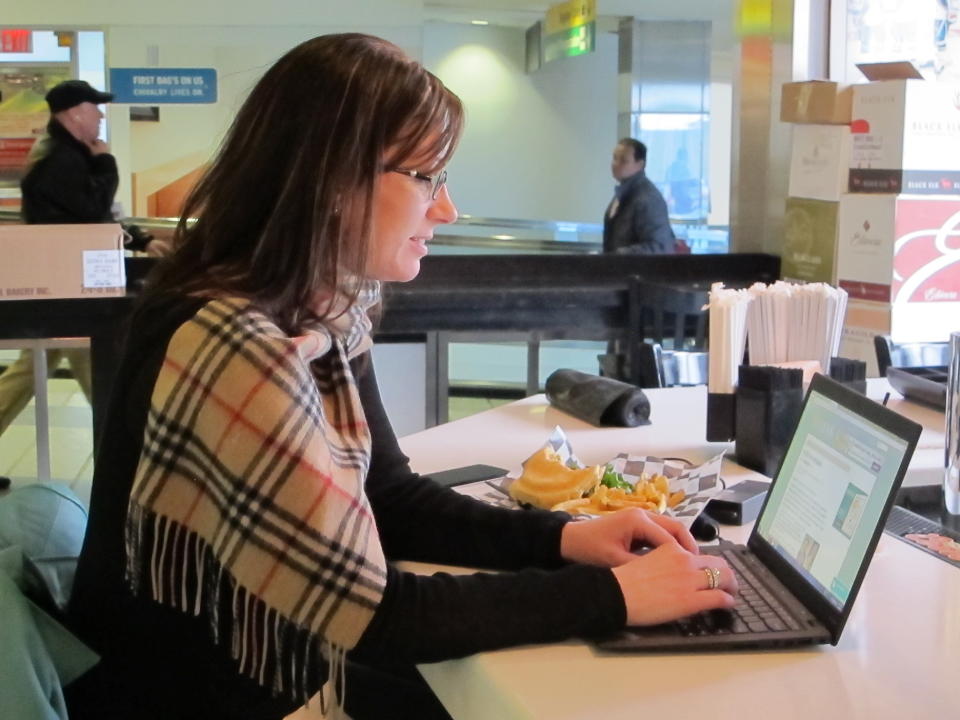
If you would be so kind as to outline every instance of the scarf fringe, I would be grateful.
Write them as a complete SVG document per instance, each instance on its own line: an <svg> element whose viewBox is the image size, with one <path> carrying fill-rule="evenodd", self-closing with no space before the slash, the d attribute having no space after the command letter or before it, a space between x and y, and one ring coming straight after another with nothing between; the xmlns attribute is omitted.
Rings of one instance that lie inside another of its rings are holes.
<svg viewBox="0 0 960 720"><path fill-rule="evenodd" d="M206 615L213 643L221 646L229 645L231 657L237 662L239 672L278 695L284 695L304 704L319 688L322 708L327 704L322 688L328 676L334 680L335 717L343 716L346 649L336 646L283 616L237 582L214 555L209 545L196 533L164 517L131 504L127 520L127 579L134 595L148 594L156 602L192 616Z"/></svg>

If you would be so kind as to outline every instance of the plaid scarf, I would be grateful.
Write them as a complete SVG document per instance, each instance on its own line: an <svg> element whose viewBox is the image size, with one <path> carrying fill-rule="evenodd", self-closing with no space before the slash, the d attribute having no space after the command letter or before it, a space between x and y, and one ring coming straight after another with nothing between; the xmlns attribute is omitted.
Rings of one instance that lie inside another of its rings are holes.
<svg viewBox="0 0 960 720"><path fill-rule="evenodd" d="M213 299L173 333L153 391L144 434L144 443L131 494L126 528L128 577L135 592L149 592L153 600L189 614L208 616L215 643L227 642L241 672L273 690L304 700L321 683L319 658L326 654L334 678L345 651L357 643L383 596L387 568L364 485L370 458L370 435L348 361L371 347L367 308L379 300L379 285L364 284L360 301L336 317L295 337L289 337L245 299Z"/></svg>

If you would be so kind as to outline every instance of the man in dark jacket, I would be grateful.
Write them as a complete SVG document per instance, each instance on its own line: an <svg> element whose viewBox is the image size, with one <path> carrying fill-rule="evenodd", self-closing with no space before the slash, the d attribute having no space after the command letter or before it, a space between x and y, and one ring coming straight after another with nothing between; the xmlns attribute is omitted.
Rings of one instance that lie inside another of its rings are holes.
<svg viewBox="0 0 960 720"><path fill-rule="evenodd" d="M30 224L108 223L113 221L111 210L119 179L116 161L105 143L98 137L103 114L96 105L112 101L113 95L96 90L84 81L72 80L61 83L49 91L46 97L52 115L47 128L47 136L39 141L31 154L32 163L21 183L23 220Z"/></svg>
<svg viewBox="0 0 960 720"><path fill-rule="evenodd" d="M112 101L112 94L97 91L83 80L71 80L60 83L45 95L51 114L46 136L38 141L31 152L27 172L21 182L23 221L28 224L114 223L111 210L119 179L116 160L99 136L100 121L104 116L96 105ZM23 350L19 357L0 377L0 434L4 431L31 399L34 391L31 350ZM91 396L91 375L89 351L85 349L47 350L49 369L54 370L62 357L66 357L76 378L88 400Z"/></svg>
<svg viewBox="0 0 960 720"><path fill-rule="evenodd" d="M676 240L670 225L666 203L660 192L645 175L646 155L646 145L632 138L624 138L615 146L611 168L612 174L619 184L615 190L615 196L608 207L604 216L603 247L605 253L636 254L665 254L674 252Z"/></svg>

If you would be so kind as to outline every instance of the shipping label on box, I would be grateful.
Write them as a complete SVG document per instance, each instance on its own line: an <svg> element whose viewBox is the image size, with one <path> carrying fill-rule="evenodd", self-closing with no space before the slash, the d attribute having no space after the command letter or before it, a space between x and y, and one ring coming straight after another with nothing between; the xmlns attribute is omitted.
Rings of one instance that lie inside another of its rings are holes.
<svg viewBox="0 0 960 720"><path fill-rule="evenodd" d="M836 202L847 189L852 148L851 134L848 125L834 125L808 124L792 126L793 133L788 193L790 197L815 199Z"/></svg>
<svg viewBox="0 0 960 720"><path fill-rule="evenodd" d="M916 80L891 80L855 86L854 91L852 131L852 148L849 182L849 191L899 194L960 194L960 86Z"/></svg>
<svg viewBox="0 0 960 720"><path fill-rule="evenodd" d="M941 197L845 195L840 202L837 260L838 284L850 294L851 299L891 303L890 335L894 342L923 342L946 341L951 331L960 329L960 197Z"/></svg>
<svg viewBox="0 0 960 720"><path fill-rule="evenodd" d="M837 124L848 125L851 120L852 98L853 94L851 86L830 81L812 80L783 84L781 91L781 107L780 118L782 122L800 123Z"/></svg>
<svg viewBox="0 0 960 720"><path fill-rule="evenodd" d="M783 249L781 259L781 274L785 280L836 284L837 278L835 274L838 231L838 203L825 201L791 197L786 200Z"/></svg>
<svg viewBox="0 0 960 720"><path fill-rule="evenodd" d="M101 297L125 295L126 285L122 228L117 224L72 224L68 225L12 225L0 226L0 246L5 260L0 266L0 300Z"/></svg>

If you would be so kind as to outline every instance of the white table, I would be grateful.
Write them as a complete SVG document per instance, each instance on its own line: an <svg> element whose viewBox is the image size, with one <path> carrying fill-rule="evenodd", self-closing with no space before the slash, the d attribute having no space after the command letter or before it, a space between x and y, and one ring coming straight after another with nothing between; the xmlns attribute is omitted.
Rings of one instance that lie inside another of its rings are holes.
<svg viewBox="0 0 960 720"><path fill-rule="evenodd" d="M751 718L843 719L874 718L960 718L960 570L886 535L881 540L839 645L786 651L691 654L607 655L580 641L483 653L464 659L420 666L421 673L456 720L572 719ZM561 425L584 463L602 463L621 451L706 460L725 446L704 441L705 388L650 390L653 425L632 429L597 429L549 407L540 395L403 438L400 443L417 471L427 472L474 463L487 463L513 468L539 447L555 425ZM908 474L909 485L940 481L943 459L943 414L905 401L894 392L888 405L922 423L925 429ZM725 460L723 474L728 481L762 476ZM724 537L745 542L748 528L721 527ZM869 395L882 398L888 387L884 381L871 381Z"/></svg>

